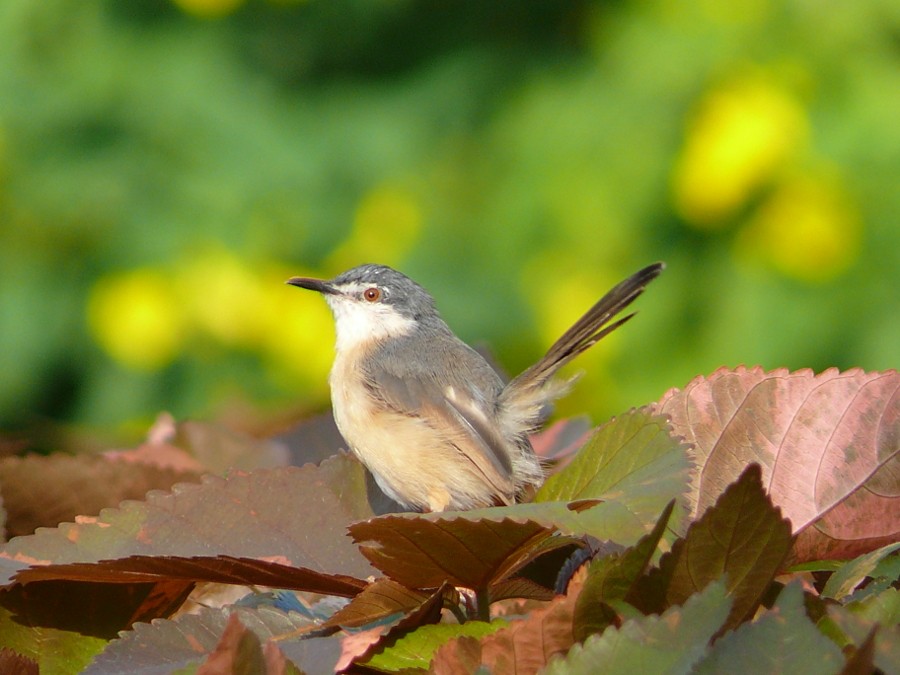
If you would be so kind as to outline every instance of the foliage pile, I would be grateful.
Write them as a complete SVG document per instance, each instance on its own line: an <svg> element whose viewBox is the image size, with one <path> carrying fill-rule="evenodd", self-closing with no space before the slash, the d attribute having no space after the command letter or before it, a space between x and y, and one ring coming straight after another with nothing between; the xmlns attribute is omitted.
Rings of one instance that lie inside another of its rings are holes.
<svg viewBox="0 0 900 675"><path fill-rule="evenodd" d="M279 466L289 455L282 440L245 440L199 424L162 425L144 448L100 457L6 458L0 467L9 531L54 524L8 541L1 552L0 671L105 673L214 672L391 672L590 673L900 672L900 405L898 372L775 372L739 368L699 378L648 407L623 414L587 435L578 422L560 423L535 438L535 445L556 467L531 503L466 512L377 515L364 469L346 453L303 466ZM180 481L169 489L98 512L90 477L101 477L112 501L167 481ZM308 428L293 435L321 445L322 433ZM259 467L216 475L226 464ZM61 514L79 515L72 523L47 522ZM14 481L31 480L26 489L13 489Z"/></svg>

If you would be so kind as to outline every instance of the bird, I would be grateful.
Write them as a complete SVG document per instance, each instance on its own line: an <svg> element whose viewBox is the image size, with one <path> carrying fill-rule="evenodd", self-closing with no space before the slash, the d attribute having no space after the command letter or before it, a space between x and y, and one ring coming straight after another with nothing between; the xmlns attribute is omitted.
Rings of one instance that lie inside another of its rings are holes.
<svg viewBox="0 0 900 675"><path fill-rule="evenodd" d="M642 268L611 289L563 334L537 362L506 383L482 355L457 337L441 316L430 293L406 275L384 264L362 264L329 280L295 276L285 283L322 294L335 320L335 355L329 379L333 412L338 429L351 450L370 471L381 490L406 510L425 512L458 511L511 504L543 483L545 471L528 438L545 420L548 405L568 392L574 380L553 377L563 366L633 317L634 313L617 318L665 268L660 261Z"/></svg>

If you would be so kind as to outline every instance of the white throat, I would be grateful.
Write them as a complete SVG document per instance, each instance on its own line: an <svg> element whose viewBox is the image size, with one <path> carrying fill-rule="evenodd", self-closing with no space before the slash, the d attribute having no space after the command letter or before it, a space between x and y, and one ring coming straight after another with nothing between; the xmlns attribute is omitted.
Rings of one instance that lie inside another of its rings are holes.
<svg viewBox="0 0 900 675"><path fill-rule="evenodd" d="M408 334L413 330L415 323L413 319L404 316L388 305L380 304L367 304L363 301L337 295L328 295L326 299L334 315L336 331L336 348L337 352L351 351L389 337L396 337Z"/></svg>

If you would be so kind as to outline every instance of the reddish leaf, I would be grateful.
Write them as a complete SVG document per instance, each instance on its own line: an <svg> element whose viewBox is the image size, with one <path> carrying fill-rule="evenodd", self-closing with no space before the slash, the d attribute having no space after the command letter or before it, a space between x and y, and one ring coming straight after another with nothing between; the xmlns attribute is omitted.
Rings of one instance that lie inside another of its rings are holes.
<svg viewBox="0 0 900 675"><path fill-rule="evenodd" d="M178 580L194 582L211 582L244 585L257 585L350 597L354 596L366 587L366 582L346 575L333 575L263 560L225 556L210 557L132 556L127 558L93 563L76 563L35 566L19 572L14 580L18 583L32 585L39 582L54 581L121 583L152 583L164 580Z"/></svg>
<svg viewBox="0 0 900 675"><path fill-rule="evenodd" d="M85 675L117 675L121 673L143 673L172 672L198 663L215 651L220 644L230 617L236 615L243 627L249 630L264 644L263 657L267 660L273 658L267 653L274 646L287 658L305 672L316 673L332 672L340 652L340 639L336 637L313 638L308 636L310 622L296 613L286 613L270 607L257 609L240 608L234 609L203 608L196 614L182 616L174 620L156 620L151 624L136 624L133 630L123 633L119 639L111 641L105 650L99 654L85 671ZM246 637L242 631L238 631L238 637Z"/></svg>
<svg viewBox="0 0 900 675"><path fill-rule="evenodd" d="M576 641L573 630L573 617L576 600L581 590L581 583L577 581L570 584L567 595L556 598L543 607L532 611L522 620L513 622L508 626L480 639L480 662L488 668L489 672L526 674L539 672L553 655L565 653ZM444 645L436 652L432 667L435 673L451 673L460 671L454 669L461 660L470 661L475 652L470 642L458 647L455 643L458 638Z"/></svg>
<svg viewBox="0 0 900 675"><path fill-rule="evenodd" d="M701 514L731 481L752 461L763 467L763 481L773 500L791 521L798 536L792 555L793 562L829 558L851 558L897 540L900 534L900 375L895 371L868 373L856 369L842 373L832 369L816 375L807 370L795 372L737 368L694 379L684 390L673 390L663 397L656 408L671 417L674 431L693 443L699 468L691 498L695 516Z"/></svg>
<svg viewBox="0 0 900 675"><path fill-rule="evenodd" d="M223 673L256 675L289 675L301 673L298 669L287 661L282 653L271 643L267 643L264 650L259 638L240 621L239 615L235 613L229 617L226 627L216 648L197 669L197 675L218 675Z"/></svg>
<svg viewBox="0 0 900 675"><path fill-rule="evenodd" d="M436 594L443 595L451 590L447 585L443 586L435 593L426 593L410 589L388 578L380 578L369 584L349 604L337 611L322 627L342 627L357 628L399 613L407 614L421 607Z"/></svg>
<svg viewBox="0 0 900 675"><path fill-rule="evenodd" d="M189 421L178 424L176 434L172 440L173 444L186 450L212 472L221 473L234 468L247 470L261 468L269 468L287 465L289 454L287 447L279 441L270 439L258 439L214 424Z"/></svg>
<svg viewBox="0 0 900 675"><path fill-rule="evenodd" d="M136 622L170 615L182 605L194 586L190 581L176 580L107 584L51 580L25 586L17 585L0 592L0 605L14 613L16 621L23 621L30 625L76 632L109 640Z"/></svg>
<svg viewBox="0 0 900 675"><path fill-rule="evenodd" d="M0 673L7 675L39 675L39 668L37 662L8 648L3 647L0 651Z"/></svg>
<svg viewBox="0 0 900 675"><path fill-rule="evenodd" d="M104 510L94 523L67 524L13 540L4 546L0 556L31 562L91 562L140 555L156 555L185 557L222 555L270 560L327 574L366 578L373 570L345 534L347 523L372 516L365 496L363 471L358 462L342 454L318 466L294 467L234 474L227 478L206 477L201 485L177 485L170 494L151 493L144 502L126 502L118 509Z"/></svg>
<svg viewBox="0 0 900 675"><path fill-rule="evenodd" d="M8 457L0 461L0 482L7 514L7 529L10 536L28 535L40 527L54 527L61 522L74 520L76 516L97 514L104 508L116 506L125 499L141 499L149 491L155 489L168 489L177 482L199 481L199 472L176 470L97 455L84 455L74 456L56 454L47 456Z"/></svg>
<svg viewBox="0 0 900 675"><path fill-rule="evenodd" d="M762 486L759 466L754 464L747 468L737 482L729 486L712 507L707 510L701 519L691 524L684 539L676 541L671 552L660 561L660 570L666 581L666 598L669 605L682 605L693 595L724 576L726 587L733 601L725 628L734 628L757 608L763 593L782 568L791 546L790 522L781 517L780 510L772 505Z"/></svg>
<svg viewBox="0 0 900 675"><path fill-rule="evenodd" d="M578 417L573 419L559 420L529 438L536 454L544 460L552 460L558 464L567 462L575 452L587 442L593 433L589 419L585 417Z"/></svg>
<svg viewBox="0 0 900 675"><path fill-rule="evenodd" d="M374 541L378 546L361 546L360 550L374 566L401 583L414 588L435 588L447 581L453 585L482 590L492 582L501 580L545 550L536 547L554 534L554 529L530 521L518 522L506 518L494 520L486 518L470 519L463 515L445 518L437 514L418 516L411 514L381 517L350 525L350 532L356 542ZM566 539L559 545L567 545L571 542Z"/></svg>

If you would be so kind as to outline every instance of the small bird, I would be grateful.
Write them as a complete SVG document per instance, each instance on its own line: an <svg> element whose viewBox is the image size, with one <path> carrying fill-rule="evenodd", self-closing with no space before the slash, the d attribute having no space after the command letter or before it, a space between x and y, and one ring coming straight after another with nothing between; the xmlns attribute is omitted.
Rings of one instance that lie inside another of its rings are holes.
<svg viewBox="0 0 900 675"><path fill-rule="evenodd" d="M415 281L388 266L372 264L357 266L331 280L293 277L285 283L324 294L336 324L336 354L330 376L332 404L337 427L352 450L373 475L381 490L406 509L422 511L464 510L500 504L511 505L521 493L540 486L545 475L530 443L528 435L542 424L547 404L568 392L573 380L553 379L557 370L634 316L629 314L614 321L615 316L632 302L665 267L659 262L640 270L610 290L549 348L543 358L506 384L482 356L458 338L439 315L432 296Z"/></svg>

